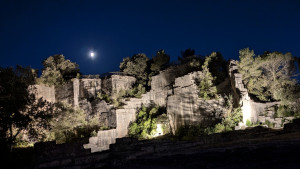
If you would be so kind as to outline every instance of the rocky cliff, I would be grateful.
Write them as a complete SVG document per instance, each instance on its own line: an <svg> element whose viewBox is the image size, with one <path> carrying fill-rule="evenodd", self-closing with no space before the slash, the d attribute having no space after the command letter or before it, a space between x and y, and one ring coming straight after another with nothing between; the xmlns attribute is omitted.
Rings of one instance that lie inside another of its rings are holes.
<svg viewBox="0 0 300 169"><path fill-rule="evenodd" d="M136 119L137 110L143 105L147 106L153 103L166 108L171 130L173 134L180 127L186 125L210 125L215 123L222 118L226 110L224 107L224 100L221 96L217 99L205 100L198 97L198 90L197 83L202 73L201 71L191 72L185 71L185 65L171 67L152 77L151 86L151 90L144 94L139 98L131 98L123 101L124 106L117 108L112 105L107 104L105 101L97 99L97 93L109 93L112 95L116 94L122 90L129 90L135 82L135 77L119 75L113 75L102 78L91 78L73 79L71 82L59 87L53 88L41 85L37 85L37 97L43 96L43 98L51 102L63 101L76 107L77 106L84 110L88 119L96 114L100 115L100 125L107 126L113 129L105 131L98 131L97 136L89 138L89 143L84 145L85 148L89 148L93 152L107 150L110 144L115 143L116 138L121 138L127 136L129 123ZM254 123L258 122L269 121L276 124L277 129L282 126L286 119L275 119L271 107L279 103L259 103L254 101L250 98L247 90L243 84L242 79L242 75L238 73L237 61L230 61L229 68L229 78L217 86L218 90L224 93L233 95L234 107L241 106L243 113L243 124L248 120ZM268 111L269 115L261 115Z"/></svg>

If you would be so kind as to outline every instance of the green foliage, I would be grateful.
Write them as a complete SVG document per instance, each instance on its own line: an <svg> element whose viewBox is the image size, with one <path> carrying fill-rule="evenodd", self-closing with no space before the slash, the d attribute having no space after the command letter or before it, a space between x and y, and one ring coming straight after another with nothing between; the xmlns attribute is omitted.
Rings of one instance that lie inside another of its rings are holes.
<svg viewBox="0 0 300 169"><path fill-rule="evenodd" d="M64 55L53 55L43 61L42 63L44 67L42 73L41 77L38 80L38 82L52 86L53 85L59 85L64 84L64 82L73 78L78 77L79 77L79 69L77 64L68 60L65 59Z"/></svg>
<svg viewBox="0 0 300 169"><path fill-rule="evenodd" d="M136 121L130 124L129 129L129 135L132 137L134 137L142 139L148 139L152 137L153 137L156 132L157 123L156 122L156 118L160 115L164 113L164 109L157 106L152 106L148 107L142 106L142 107L138 112Z"/></svg>
<svg viewBox="0 0 300 169"><path fill-rule="evenodd" d="M145 87L141 84L136 84L133 88L126 91L125 97L132 97L141 98L143 93L144 95L146 92L146 91Z"/></svg>
<svg viewBox="0 0 300 169"><path fill-rule="evenodd" d="M227 68L228 66L227 61L225 61L221 53L220 52L216 52L214 55L214 57L211 57L209 63L208 67L210 72L215 79L214 82L216 85L224 81L227 76L228 78L228 73Z"/></svg>
<svg viewBox="0 0 300 169"><path fill-rule="evenodd" d="M265 121L265 123L268 127L269 128L274 128L274 123L273 123L269 121Z"/></svg>
<svg viewBox="0 0 300 169"><path fill-rule="evenodd" d="M201 68L201 66L203 62L203 59L199 56L195 55L195 50L190 48L188 49L184 50L186 51L181 52L181 57L178 57L179 62L182 64L187 64L190 71L194 71L202 69Z"/></svg>
<svg viewBox="0 0 300 169"><path fill-rule="evenodd" d="M204 64L202 66L202 76L199 77L199 81L200 81L198 88L199 88L199 97L203 98L207 100L208 99L216 98L217 96L217 89L213 82L215 79L211 74L208 67L211 60L217 56L217 53L215 52L213 52L210 56L206 57Z"/></svg>
<svg viewBox="0 0 300 169"><path fill-rule="evenodd" d="M291 108L287 105L280 105L276 107L274 116L277 117L294 117L295 115L295 113L292 108Z"/></svg>
<svg viewBox="0 0 300 169"><path fill-rule="evenodd" d="M226 131L226 128L224 124L220 123L217 123L219 124L216 124L213 130L214 133L220 133Z"/></svg>
<svg viewBox="0 0 300 169"><path fill-rule="evenodd" d="M233 111L229 111L225 114L223 119L222 119L221 123L217 124L214 129L220 132L224 132L231 131L235 128L234 127L238 125L238 123L242 121L242 111L240 107L233 109ZM225 128L221 127L221 126L222 124L224 127ZM218 125L220 126L216 126Z"/></svg>
<svg viewBox="0 0 300 169"><path fill-rule="evenodd" d="M111 104L112 102L111 96L110 96L107 94L101 93L99 92L98 91L97 96L100 100L104 100L106 103Z"/></svg>
<svg viewBox="0 0 300 169"><path fill-rule="evenodd" d="M178 137L182 139L186 139L188 140L198 136L205 135L210 135L210 134L226 132L231 131L235 128L234 127L238 125L238 123L242 121L242 112L240 107L238 108L232 110L234 111L230 112L227 112L221 122L216 124L213 126L209 126L195 125L183 126L179 127L175 134Z"/></svg>
<svg viewBox="0 0 300 169"><path fill-rule="evenodd" d="M151 65L150 70L156 74L161 70L166 67L170 60L170 56L166 54L164 50L161 50L157 51L155 56L152 58L152 62Z"/></svg>
<svg viewBox="0 0 300 169"><path fill-rule="evenodd" d="M33 93L34 87L29 85L34 84L36 73L29 67L24 68L20 66L17 66L16 69L10 68L0 68L0 134L0 141L6 141L11 147L15 142L18 135L25 130L31 134L30 137L38 136L38 132L36 126L39 126L40 129L44 129L49 127L48 119L51 118L51 112L48 108L49 104L41 99L36 100L35 96Z"/></svg>
<svg viewBox="0 0 300 169"><path fill-rule="evenodd" d="M247 118L246 125L247 126L249 127L252 126L252 124L250 120L248 119Z"/></svg>
<svg viewBox="0 0 300 169"><path fill-rule="evenodd" d="M278 52L265 52L263 55L255 57L254 51L247 48L239 51L240 55L239 71L243 76L243 81L247 88L250 94L254 95L259 99L263 101L279 100L285 102L290 102L296 98L292 96L296 93L292 90L296 84L295 78L291 78L295 75L295 68L294 59L290 53L283 54Z"/></svg>
<svg viewBox="0 0 300 169"><path fill-rule="evenodd" d="M148 58L145 54L141 53L140 54L136 54L134 55L130 58L128 57L123 59L123 62L120 63L120 71L132 76L136 77L140 85L141 84L146 85L146 83L148 75L148 63L149 59Z"/></svg>
<svg viewBox="0 0 300 169"><path fill-rule="evenodd" d="M51 122L51 136L53 136L57 143L61 143L70 142L80 138L89 137L93 131L97 129L98 128L94 126L95 124L96 126L95 121L97 121L97 116L95 116L95 119L91 119L89 124L86 120L85 114L82 110L78 109L74 109L71 105L63 104L65 103L56 103L55 107L56 109L56 113L54 117Z"/></svg>

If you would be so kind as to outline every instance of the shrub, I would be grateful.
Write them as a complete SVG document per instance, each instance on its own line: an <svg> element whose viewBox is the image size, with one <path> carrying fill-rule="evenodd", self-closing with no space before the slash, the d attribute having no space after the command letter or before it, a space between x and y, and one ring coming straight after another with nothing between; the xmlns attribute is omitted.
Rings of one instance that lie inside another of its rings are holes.
<svg viewBox="0 0 300 169"><path fill-rule="evenodd" d="M252 127L252 124L250 120L248 119L246 122L246 126L250 127L251 125Z"/></svg>
<svg viewBox="0 0 300 169"><path fill-rule="evenodd" d="M286 105L278 105L280 106L276 107L274 116L277 117L286 117L295 116L295 112L288 106Z"/></svg>
<svg viewBox="0 0 300 169"><path fill-rule="evenodd" d="M156 122L156 118L160 115L164 113L165 111L163 108L153 105L149 107L142 106L142 108L138 111L137 115L137 119L136 121L131 123L129 127L129 135L132 137L140 138L141 139L148 139L152 137L153 137L156 132L157 123Z"/></svg>
<svg viewBox="0 0 300 169"><path fill-rule="evenodd" d="M54 106L56 107L56 113L50 123L51 125L50 136L49 134L50 139L54 139L58 143L72 142L82 138L89 137L91 136L93 131L95 131L99 130L100 126L98 125L99 121L99 116L96 116L88 121L86 121L86 116L84 112L80 109L75 109L70 105L62 103L58 103Z"/></svg>

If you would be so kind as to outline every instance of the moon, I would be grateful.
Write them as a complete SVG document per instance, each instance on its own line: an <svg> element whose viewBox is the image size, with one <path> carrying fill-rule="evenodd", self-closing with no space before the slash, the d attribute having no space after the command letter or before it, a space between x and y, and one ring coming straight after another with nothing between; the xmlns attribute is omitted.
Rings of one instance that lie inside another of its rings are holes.
<svg viewBox="0 0 300 169"><path fill-rule="evenodd" d="M95 57L95 53L94 52L90 52L90 57L93 59Z"/></svg>

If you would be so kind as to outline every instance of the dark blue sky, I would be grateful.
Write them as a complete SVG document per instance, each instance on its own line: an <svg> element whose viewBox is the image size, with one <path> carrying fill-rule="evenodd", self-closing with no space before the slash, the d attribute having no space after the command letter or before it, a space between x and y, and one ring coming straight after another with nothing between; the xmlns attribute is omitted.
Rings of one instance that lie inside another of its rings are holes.
<svg viewBox="0 0 300 169"><path fill-rule="evenodd" d="M20 65L41 69L43 60L51 55L60 53L65 55L67 59L78 63L83 74L98 74L113 71L118 71L119 64L124 57L131 56L136 53L145 53L150 59L158 49L163 49L170 55L172 60L176 60L182 50L189 48L195 49L197 54L206 55L214 51L220 51L226 59L238 59L238 49L249 47L259 54L265 51L291 52L295 56L300 56L300 1L284 0L271 0L267 1L259 0L234 0L230 1L222 0L192 1L188 0L132 1L103 1L83 0L79 1L73 0L22 0L18 1L10 0L0 0L0 67ZM98 56L93 61L88 56L89 50L94 50Z"/></svg>

